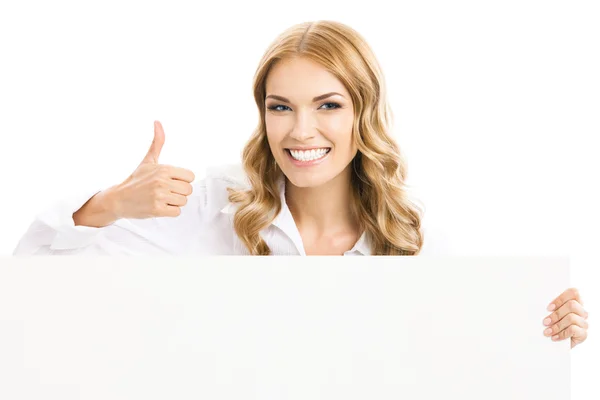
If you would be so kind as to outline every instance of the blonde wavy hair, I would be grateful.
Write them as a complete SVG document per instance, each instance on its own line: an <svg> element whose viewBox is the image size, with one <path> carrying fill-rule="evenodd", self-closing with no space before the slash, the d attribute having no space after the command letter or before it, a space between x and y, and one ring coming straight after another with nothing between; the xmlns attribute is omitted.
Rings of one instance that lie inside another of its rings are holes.
<svg viewBox="0 0 600 400"><path fill-rule="evenodd" d="M278 184L282 171L276 163L267 139L265 120L265 83L270 70L279 60L294 57L305 57L318 63L339 79L346 87L352 98L355 118L352 135L358 151L353 161L352 185L353 191L351 209L371 245L371 254L376 255L418 255L423 243L421 224L423 209L412 202L407 194L405 181L406 165L398 146L390 134L393 116L387 100L383 73L371 49L361 35L349 26L333 21L324 20L297 24L287 29L277 37L264 54L255 73L253 83L254 96L259 112L259 123L242 151L243 167L251 185L250 189L240 189L228 188L230 202L239 204L234 216L234 229L251 255L270 255L271 251L258 232L269 226L282 208Z"/></svg>

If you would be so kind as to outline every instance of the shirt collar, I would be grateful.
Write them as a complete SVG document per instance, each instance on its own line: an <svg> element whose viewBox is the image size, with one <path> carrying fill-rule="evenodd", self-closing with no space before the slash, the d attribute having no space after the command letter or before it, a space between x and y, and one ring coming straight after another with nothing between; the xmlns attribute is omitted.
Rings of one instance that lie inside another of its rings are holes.
<svg viewBox="0 0 600 400"><path fill-rule="evenodd" d="M272 223L272 225L277 227L291 239L296 245L299 251L305 256L301 237L290 211L285 198L285 177L283 172L278 179L277 183L280 195L281 206L281 210ZM371 255L371 245L365 230L363 232L359 239L348 253L357 252L363 255ZM227 214L232 214L238 209L238 204L228 202L220 211Z"/></svg>

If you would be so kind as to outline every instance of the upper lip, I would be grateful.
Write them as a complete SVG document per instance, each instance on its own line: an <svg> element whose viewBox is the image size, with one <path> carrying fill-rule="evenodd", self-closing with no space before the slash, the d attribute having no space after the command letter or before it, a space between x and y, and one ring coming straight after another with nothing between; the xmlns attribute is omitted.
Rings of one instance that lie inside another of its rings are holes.
<svg viewBox="0 0 600 400"><path fill-rule="evenodd" d="M302 146L297 146L293 147L289 147L285 149L292 150L301 150L305 151L308 150L326 148L331 148L328 146L310 146L306 147Z"/></svg>

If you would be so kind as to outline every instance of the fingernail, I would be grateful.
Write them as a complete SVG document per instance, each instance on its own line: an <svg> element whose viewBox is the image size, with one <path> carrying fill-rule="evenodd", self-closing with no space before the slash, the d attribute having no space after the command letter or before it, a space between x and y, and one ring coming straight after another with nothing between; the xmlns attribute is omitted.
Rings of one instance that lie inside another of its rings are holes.
<svg viewBox="0 0 600 400"><path fill-rule="evenodd" d="M551 318L547 318L543 321L544 325L549 325L551 321Z"/></svg>
<svg viewBox="0 0 600 400"><path fill-rule="evenodd" d="M544 333L546 335L550 334L552 331L552 330L553 329L549 328L545 330Z"/></svg>
<svg viewBox="0 0 600 400"><path fill-rule="evenodd" d="M555 308L556 307L554 303L553 303L549 305L547 309L549 311L553 311Z"/></svg>
<svg viewBox="0 0 600 400"><path fill-rule="evenodd" d="M552 337L552 340L557 340L559 337L559 335L556 335Z"/></svg>

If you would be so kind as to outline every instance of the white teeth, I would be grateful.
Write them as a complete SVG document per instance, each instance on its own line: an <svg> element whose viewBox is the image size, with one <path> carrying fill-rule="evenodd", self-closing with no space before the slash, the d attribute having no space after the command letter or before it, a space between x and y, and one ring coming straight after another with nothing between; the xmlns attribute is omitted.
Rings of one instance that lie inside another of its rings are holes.
<svg viewBox="0 0 600 400"><path fill-rule="evenodd" d="M322 148L318 149L314 149L305 151L295 150L289 150L293 158L300 161L310 161L321 158L328 152L328 148Z"/></svg>

